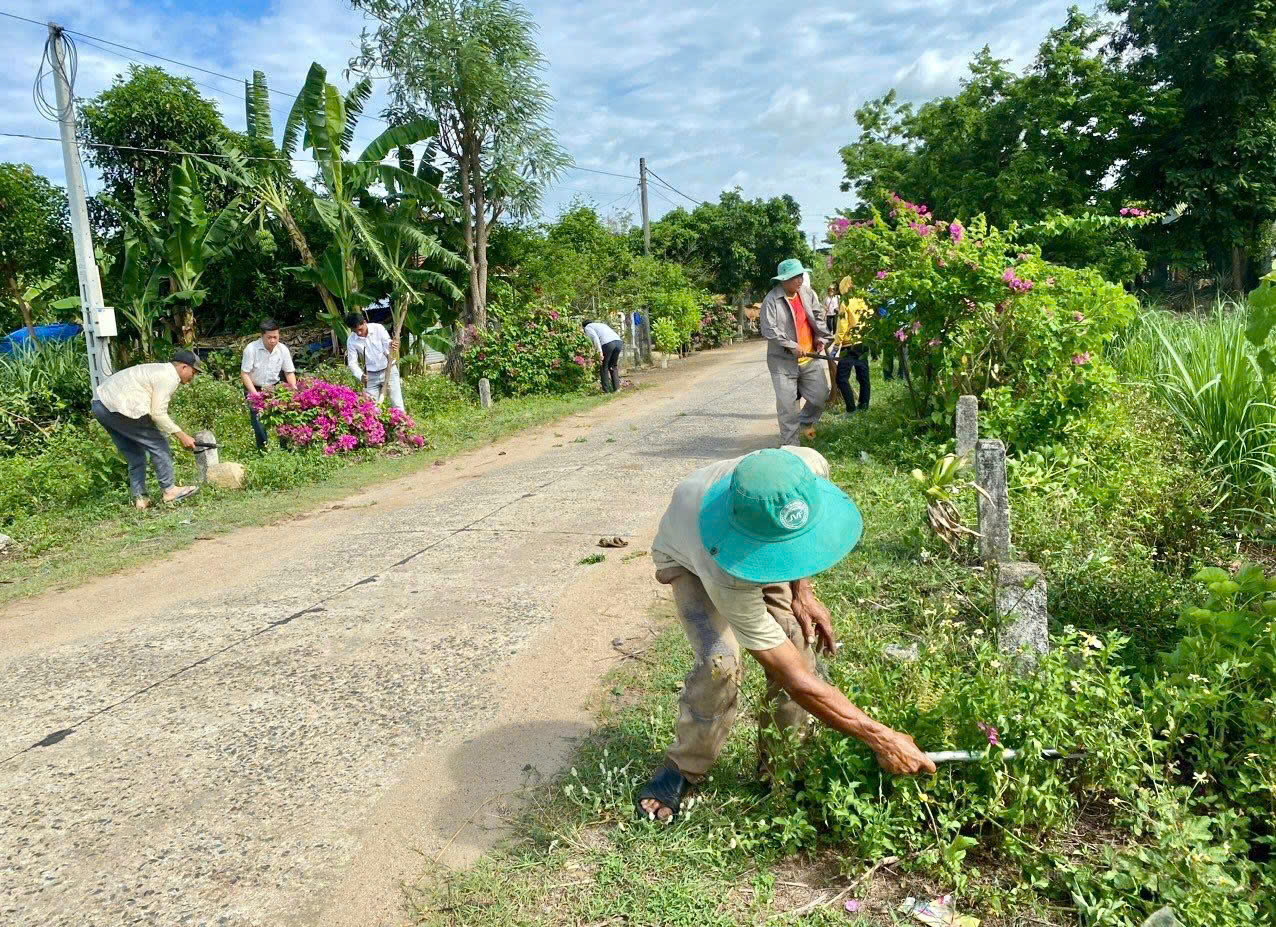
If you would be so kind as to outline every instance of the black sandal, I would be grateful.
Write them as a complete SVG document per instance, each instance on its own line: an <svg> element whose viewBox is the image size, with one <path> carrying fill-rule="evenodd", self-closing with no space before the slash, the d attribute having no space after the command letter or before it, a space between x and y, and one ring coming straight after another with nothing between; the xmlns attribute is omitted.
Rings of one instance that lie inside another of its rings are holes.
<svg viewBox="0 0 1276 927"><path fill-rule="evenodd" d="M672 815L668 823L675 821L680 813L682 800L693 786L676 768L666 765L654 775L634 800L636 814L640 820L648 820L649 813L641 807L641 802L648 799L653 799L672 811ZM661 820L657 814L656 821Z"/></svg>

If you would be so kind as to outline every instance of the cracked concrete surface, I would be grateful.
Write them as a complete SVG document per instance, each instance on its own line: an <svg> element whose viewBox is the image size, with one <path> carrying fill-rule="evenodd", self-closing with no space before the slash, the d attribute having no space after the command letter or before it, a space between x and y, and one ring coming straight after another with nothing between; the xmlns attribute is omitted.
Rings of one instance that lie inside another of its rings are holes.
<svg viewBox="0 0 1276 927"><path fill-rule="evenodd" d="M774 404L760 343L701 355L651 388L292 520L228 535L139 569L7 607L0 620L0 924L387 925L403 922L403 890L442 849L445 864L466 864L500 834L483 817L463 827L483 804L555 771L589 723L583 702L609 664L611 639L640 629L659 588L646 557L579 567L602 535L628 537L633 551L646 549L673 485L697 465L776 443Z"/></svg>

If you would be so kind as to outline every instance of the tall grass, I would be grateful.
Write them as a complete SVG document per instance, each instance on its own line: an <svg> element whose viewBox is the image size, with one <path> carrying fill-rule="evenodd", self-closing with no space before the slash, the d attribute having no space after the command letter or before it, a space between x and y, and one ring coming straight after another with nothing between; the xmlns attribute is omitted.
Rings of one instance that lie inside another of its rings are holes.
<svg viewBox="0 0 1276 927"><path fill-rule="evenodd" d="M27 347L9 354L0 355L0 454L13 452L26 446L41 445L50 432L60 425L85 420L92 394L82 342L73 341L66 343L42 344L35 348Z"/></svg>
<svg viewBox="0 0 1276 927"><path fill-rule="evenodd" d="M1117 358L1118 365L1128 377L1145 383L1176 420L1188 442L1231 505L1268 514L1276 500L1276 378L1265 377L1255 361L1253 349L1244 336L1247 308L1242 304L1220 301L1205 315L1184 315L1158 310L1146 311L1123 340Z"/></svg>

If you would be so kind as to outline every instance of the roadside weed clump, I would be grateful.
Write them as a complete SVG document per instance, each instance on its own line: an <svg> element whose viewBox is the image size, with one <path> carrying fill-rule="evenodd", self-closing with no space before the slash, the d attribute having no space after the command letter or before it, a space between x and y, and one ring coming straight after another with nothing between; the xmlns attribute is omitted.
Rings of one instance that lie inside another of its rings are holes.
<svg viewBox="0 0 1276 927"><path fill-rule="evenodd" d="M1268 515L1276 500L1276 377L1264 374L1256 358L1256 350L1246 337L1247 311L1243 305L1220 301L1207 316L1185 316L1164 312L1145 313L1122 350L1121 363L1128 376L1143 380L1172 416L1190 447L1231 507L1254 508Z"/></svg>

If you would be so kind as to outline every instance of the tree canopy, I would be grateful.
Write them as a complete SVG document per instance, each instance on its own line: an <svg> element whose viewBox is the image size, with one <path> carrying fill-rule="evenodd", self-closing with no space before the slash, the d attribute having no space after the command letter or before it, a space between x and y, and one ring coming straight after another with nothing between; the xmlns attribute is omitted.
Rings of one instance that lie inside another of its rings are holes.
<svg viewBox="0 0 1276 927"><path fill-rule="evenodd" d="M170 175L178 162L169 150L203 153L217 151L216 144L230 135L216 104L202 96L191 79L171 75L159 67L130 65L128 75L117 75L111 86L79 106L78 122L85 160L100 171L105 192L120 203L132 204L135 200L135 190L139 189L154 202L162 204L167 201ZM234 194L214 188L209 190L209 203L215 207L224 205ZM95 205L95 218L109 222L111 218Z"/></svg>
<svg viewBox="0 0 1276 927"><path fill-rule="evenodd" d="M465 256L471 268L467 296L467 321L482 328L486 320L488 262L487 249L492 225L503 217L522 218L535 213L545 184L555 178L569 161L548 123L552 100L543 76L545 61L535 41L535 23L524 8L511 0L351 0L354 8L369 13L380 23L373 31L364 33L361 51L351 66L388 75L389 118L397 123L426 117L438 125L438 136L428 153L440 153L449 163L447 184L461 202Z"/></svg>
<svg viewBox="0 0 1276 927"><path fill-rule="evenodd" d="M1246 251L1253 251L1276 216L1276 0L1196 0L1169 4L1156 0L1109 0L1107 6L1120 20L1102 19L1071 9L1065 22L1047 34L1031 67L1018 75L985 49L975 56L957 93L916 106L901 102L894 90L857 110L858 137L841 150L845 171L843 189L860 197L858 216L890 191L933 208L939 214L969 218L981 214L997 225L1042 223L1061 215L1110 216L1129 206L1185 215L1184 220L1140 232L1139 241L1160 261L1191 270L1230 266L1234 287L1244 287ZM1075 239L1054 258L1100 263L1111 242L1100 235L1089 237L1090 249L1077 249ZM1120 260L1121 274L1144 262Z"/></svg>
<svg viewBox="0 0 1276 927"><path fill-rule="evenodd" d="M59 273L71 254L71 245L66 197L64 192L25 164L0 163L0 308L0 318L6 332L18 318L30 329L34 325L32 300L47 288L44 284Z"/></svg>
<svg viewBox="0 0 1276 927"><path fill-rule="evenodd" d="M768 199L745 200L739 188L722 193L718 202L701 204L691 211L675 209L651 225L653 255L688 265L699 284L713 292L732 297L768 290L775 266L785 258L798 257L808 264L813 258L813 252L800 229L801 213L797 202L788 194ZM637 248L639 232L635 232L633 246Z"/></svg>

